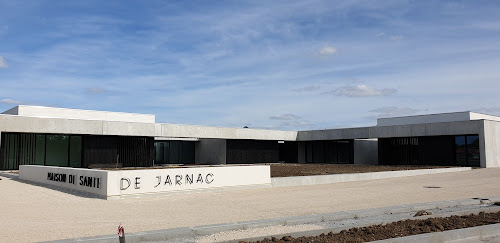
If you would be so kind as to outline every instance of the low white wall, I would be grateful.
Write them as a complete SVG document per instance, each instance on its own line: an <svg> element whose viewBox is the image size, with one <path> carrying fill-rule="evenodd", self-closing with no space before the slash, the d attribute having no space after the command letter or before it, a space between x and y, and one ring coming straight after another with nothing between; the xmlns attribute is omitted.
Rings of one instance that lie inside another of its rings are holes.
<svg viewBox="0 0 500 243"><path fill-rule="evenodd" d="M344 182L357 181L368 180L383 179L401 177L431 174L450 172L455 172L471 170L471 167L456 167L454 168L426 169L414 170L393 171L377 172L364 173L342 174L328 175L306 176L284 177L280 177L272 178L272 186L275 187L300 186L309 185L326 184Z"/></svg>
<svg viewBox="0 0 500 243"><path fill-rule="evenodd" d="M20 165L19 178L22 180L65 188L77 191L95 194L105 198L140 194L170 192L175 191L216 188L237 186L270 185L271 181L270 174L270 166L264 165L209 167L174 168L164 169L124 170L113 171L84 169L29 165Z"/></svg>
<svg viewBox="0 0 500 243"><path fill-rule="evenodd" d="M55 186L98 195L104 197L108 196L108 171L101 170L72 168L45 166L31 165L19 165L19 179L22 180L44 184Z"/></svg>
<svg viewBox="0 0 500 243"><path fill-rule="evenodd" d="M109 186L111 196L163 192L224 187L258 185L267 184L271 184L270 173L270 166L266 165L260 166L250 166L224 166L179 168L163 169L133 170L128 170L114 171L110 173L108 186Z"/></svg>

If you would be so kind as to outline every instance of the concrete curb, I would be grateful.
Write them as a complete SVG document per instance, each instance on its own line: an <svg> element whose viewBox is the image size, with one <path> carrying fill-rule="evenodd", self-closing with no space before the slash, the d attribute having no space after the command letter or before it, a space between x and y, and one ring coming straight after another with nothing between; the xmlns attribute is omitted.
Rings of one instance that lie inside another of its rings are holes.
<svg viewBox="0 0 500 243"><path fill-rule="evenodd" d="M297 186L312 185L325 184L356 181L371 180L392 178L412 176L432 174L454 172L468 171L472 169L471 167L456 167L452 168L424 169L414 170L392 171L362 173L342 174L328 175L306 176L284 177L271 178L272 187L280 187Z"/></svg>
<svg viewBox="0 0 500 243"><path fill-rule="evenodd" d="M177 228L153 231L130 233L126 233L127 242L131 243L145 241L154 241L181 238L202 236L226 231L237 230L241 230L271 226L286 225L294 225L346 219L374 216L386 214L406 212L412 212L422 210L450 207L460 205L466 205L481 204L481 199L464 199L458 200L426 203L378 208L352 211L290 217L278 218L233 223ZM49 241L54 243L83 242L115 243L117 240L117 235L110 235L106 236L101 236L70 239L54 241ZM322 233L332 232L332 228L312 231L283 234L295 237L313 235L318 235ZM250 239L240 239L243 240L260 240L265 238L269 238L272 236L264 236ZM341 228L334 228L339 232L344 229L352 228L352 226ZM489 197L490 201L500 200L500 197ZM428 216L417 217L419 218L426 217L441 217L438 215L432 215ZM465 211L464 214L471 213L471 211ZM238 240L228 242L238 242ZM379 222L382 223L390 223L388 222ZM500 210L499 206L496 210ZM278 235L273 236L278 237Z"/></svg>
<svg viewBox="0 0 500 243"><path fill-rule="evenodd" d="M426 243L459 241L457 240L475 239L479 240L484 238L493 236L500 235L500 224L494 224L492 225L487 225L475 227L453 230L441 232L432 233L389 239L385 240L375 241L372 243L394 243L413 242Z"/></svg>

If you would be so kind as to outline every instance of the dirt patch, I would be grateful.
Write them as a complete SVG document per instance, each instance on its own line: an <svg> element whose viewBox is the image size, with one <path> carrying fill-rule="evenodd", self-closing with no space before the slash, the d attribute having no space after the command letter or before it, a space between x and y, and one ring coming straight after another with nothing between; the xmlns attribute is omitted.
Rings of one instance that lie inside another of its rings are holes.
<svg viewBox="0 0 500 243"><path fill-rule="evenodd" d="M399 166L371 165L338 164L264 164L271 166L271 177L281 177L302 176L323 175L336 174L359 173L408 170L444 168L450 168L443 166L407 166L403 165ZM108 170L132 170L155 169L182 168L205 167L241 166L263 165L261 164L234 164L212 165L208 165L198 164L194 165L174 164L170 164L166 165L149 167L124 167L114 168L113 165L105 166L100 166L94 167L95 169Z"/></svg>
<svg viewBox="0 0 500 243"><path fill-rule="evenodd" d="M396 166L374 165L365 165L343 164L271 164L271 177L281 177L300 176L323 175L336 174L359 173L391 171L409 170L424 169L447 168L443 166Z"/></svg>
<svg viewBox="0 0 500 243"><path fill-rule="evenodd" d="M439 232L451 230L500 223L500 212L492 213L484 213L482 212L476 215L454 216L440 218L436 218L409 220L404 220L383 225L375 225L367 227L357 227L342 231L338 233L334 233L322 234L318 236L294 238L289 236L282 237L281 239L273 238L269 239L267 238L261 241L255 241L255 243L282 242L367 242L414 235L426 233ZM240 240L240 243L245 242Z"/></svg>

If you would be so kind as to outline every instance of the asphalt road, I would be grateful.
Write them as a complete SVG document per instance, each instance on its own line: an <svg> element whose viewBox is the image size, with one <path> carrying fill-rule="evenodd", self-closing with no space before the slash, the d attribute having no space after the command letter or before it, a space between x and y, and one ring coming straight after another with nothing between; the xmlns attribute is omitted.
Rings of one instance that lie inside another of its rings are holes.
<svg viewBox="0 0 500 243"><path fill-rule="evenodd" d="M313 214L383 207L410 204L500 195L500 167L490 169L477 169L469 171L367 181L308 186L253 189L238 191L228 191L182 194L172 194L154 197L130 198L114 200L108 200L80 197L56 190L24 183L0 175L0 240L7 242L31 242L91 236L116 234L118 225L123 222L126 232L133 232L181 227L224 223Z"/></svg>

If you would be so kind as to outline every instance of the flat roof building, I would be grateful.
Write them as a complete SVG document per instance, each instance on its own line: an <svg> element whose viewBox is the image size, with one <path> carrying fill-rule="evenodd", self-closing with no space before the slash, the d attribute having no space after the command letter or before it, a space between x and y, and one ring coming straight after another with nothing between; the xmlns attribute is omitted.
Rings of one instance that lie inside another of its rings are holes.
<svg viewBox="0 0 500 243"><path fill-rule="evenodd" d="M155 123L155 115L71 109L21 105L0 114L0 170L18 169L19 165L28 164L77 167L92 167L107 166L134 167L151 166L161 164L233 164L282 162L287 163L336 163L410 165L436 165L494 167L500 166L500 117L471 112L461 112L377 119L377 126L367 127L302 131L287 131L182 125Z"/></svg>

